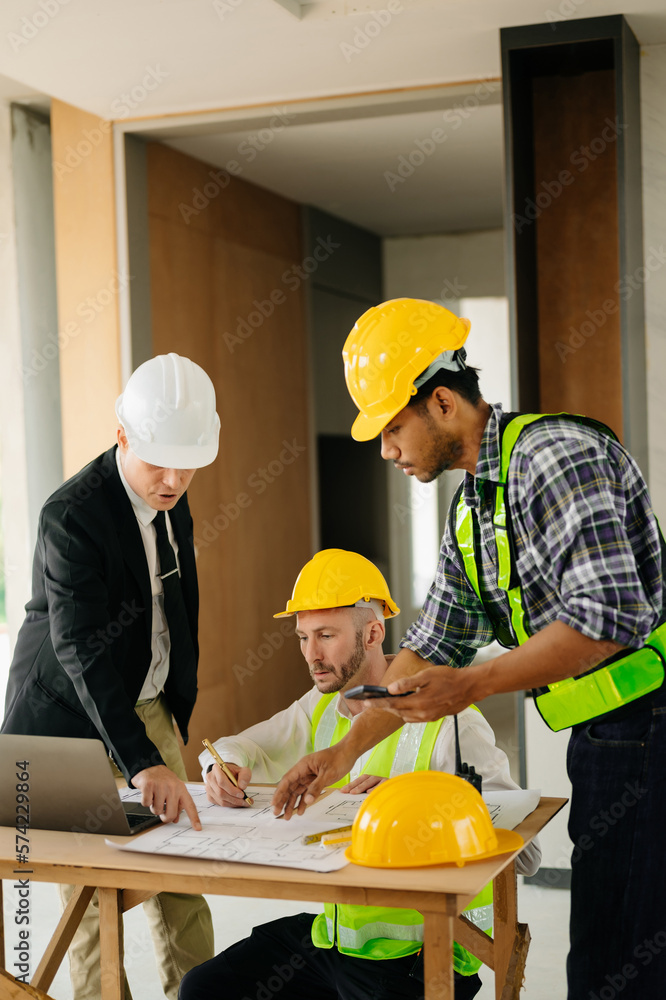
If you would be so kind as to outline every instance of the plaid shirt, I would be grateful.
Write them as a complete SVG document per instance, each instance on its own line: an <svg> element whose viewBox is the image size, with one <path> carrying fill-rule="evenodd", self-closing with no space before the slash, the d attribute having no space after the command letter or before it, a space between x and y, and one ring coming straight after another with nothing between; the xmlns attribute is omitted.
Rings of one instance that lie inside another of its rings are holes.
<svg viewBox="0 0 666 1000"><path fill-rule="evenodd" d="M528 634L533 634L557 619L592 639L609 639L629 648L639 648L661 619L663 598L660 537L646 485L635 462L619 443L589 427L564 420L545 419L523 429L511 455L505 499L511 517ZM467 580L448 522L443 538L436 575L417 621L409 628L401 644L433 663L464 667L471 662L477 649L495 638L489 617ZM506 594L498 589L496 548L492 518L494 499L493 483L499 481L501 405L494 405L482 439L475 475L466 474L463 486L464 501L476 510L479 524L480 588L493 619L510 620Z"/></svg>

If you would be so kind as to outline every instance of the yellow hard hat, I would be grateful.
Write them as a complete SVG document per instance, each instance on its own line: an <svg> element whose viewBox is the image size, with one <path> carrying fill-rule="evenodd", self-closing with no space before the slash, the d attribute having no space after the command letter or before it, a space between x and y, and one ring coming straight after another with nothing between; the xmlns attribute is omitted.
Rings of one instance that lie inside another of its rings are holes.
<svg viewBox="0 0 666 1000"><path fill-rule="evenodd" d="M482 860L520 849L524 843L523 837L513 831L494 828L487 807L478 791L462 778L438 771L416 771L391 778L373 789L357 813L352 828L352 844L346 851L347 860L363 866L383 868L406 868L448 864L462 866L471 861Z"/></svg>
<svg viewBox="0 0 666 1000"><path fill-rule="evenodd" d="M287 601L286 609L272 616L276 618L286 617L304 611L351 606L360 601L378 600L383 603L385 619L398 615L399 609L391 597L388 586L382 574L371 561L357 553L340 549L326 549L317 553L302 569L295 583L291 599Z"/></svg>
<svg viewBox="0 0 666 1000"><path fill-rule="evenodd" d="M365 441L376 437L417 391L413 383L443 351L456 351L464 345L471 325L469 320L459 318L443 306L426 300L399 297L368 309L357 321L346 341L342 353L348 391L360 412L353 425L351 433L354 440Z"/></svg>

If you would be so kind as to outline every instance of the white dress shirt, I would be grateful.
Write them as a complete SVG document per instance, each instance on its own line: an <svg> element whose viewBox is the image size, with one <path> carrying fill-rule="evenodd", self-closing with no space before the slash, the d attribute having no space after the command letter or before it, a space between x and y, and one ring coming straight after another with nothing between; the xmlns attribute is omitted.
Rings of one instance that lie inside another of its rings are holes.
<svg viewBox="0 0 666 1000"><path fill-rule="evenodd" d="M137 520L143 543L150 577L152 597L151 663L139 696L138 703L151 700L158 696L164 688L169 670L170 638L164 610L163 587L159 572L160 568L157 552L155 528L153 522L157 512L132 490L125 477L120 462L120 452L116 451L116 462L120 478L130 501ZM169 540L173 546L179 571L178 546L174 536L168 512L164 512Z"/></svg>
<svg viewBox="0 0 666 1000"><path fill-rule="evenodd" d="M234 736L220 738L213 744L223 760L252 769L252 782L275 783L300 759L314 750L312 742L312 719L314 710L322 695L315 686L286 709ZM482 775L484 791L519 789L511 777L507 755L496 745L493 730L481 713L468 707L458 714L459 734L462 758ZM446 717L439 731L430 762L430 769L455 774L455 742L453 717ZM517 858L517 869L520 874L533 874L538 868L542 852L534 840ZM373 747L357 759L350 773L351 781L358 776L372 753ZM351 716L346 700L339 693L335 712L354 721L361 715ZM207 749L199 756L203 776L214 760Z"/></svg>

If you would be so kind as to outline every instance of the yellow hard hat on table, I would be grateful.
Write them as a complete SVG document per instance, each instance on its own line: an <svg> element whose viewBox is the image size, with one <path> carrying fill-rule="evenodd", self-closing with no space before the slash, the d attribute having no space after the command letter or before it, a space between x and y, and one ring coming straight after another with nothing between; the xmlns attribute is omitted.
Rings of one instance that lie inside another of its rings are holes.
<svg viewBox="0 0 666 1000"><path fill-rule="evenodd" d="M480 794L465 780L450 774L436 771L417 771L390 778L371 791L356 815L352 828L352 842L346 853L347 860L363 866L383 868L406 868L448 864L462 865L520 849L524 844L523 838L516 832L493 827L488 809Z"/></svg>
<svg viewBox="0 0 666 1000"><path fill-rule="evenodd" d="M348 390L359 411L351 432L354 439L364 441L376 437L417 391L413 382L444 352L454 352L463 347L471 326L469 320L459 318L443 306L426 300L407 298L398 298L383 303L366 311L357 321L343 347L344 370Z"/></svg>

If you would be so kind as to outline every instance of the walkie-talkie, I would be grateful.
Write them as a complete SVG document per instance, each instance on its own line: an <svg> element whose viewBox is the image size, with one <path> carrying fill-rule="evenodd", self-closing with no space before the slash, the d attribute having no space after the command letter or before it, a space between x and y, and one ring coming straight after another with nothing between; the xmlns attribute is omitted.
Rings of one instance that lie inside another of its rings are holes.
<svg viewBox="0 0 666 1000"><path fill-rule="evenodd" d="M455 775L467 781L481 794L482 790L482 775L476 773L474 766L462 762L461 757L459 739L458 719L456 714L454 717L455 741L456 761L456 768Z"/></svg>

